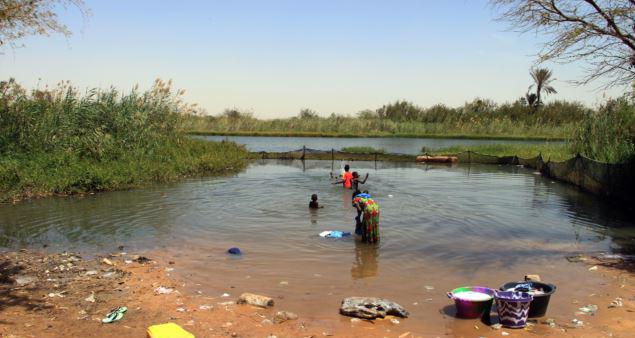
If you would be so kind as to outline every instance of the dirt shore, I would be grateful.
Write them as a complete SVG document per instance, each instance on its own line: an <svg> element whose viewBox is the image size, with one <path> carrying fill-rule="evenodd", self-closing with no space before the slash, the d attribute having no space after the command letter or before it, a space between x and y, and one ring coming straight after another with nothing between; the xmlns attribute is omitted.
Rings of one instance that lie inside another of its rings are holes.
<svg viewBox="0 0 635 338"><path fill-rule="evenodd" d="M589 313L582 312L569 316L583 322L577 325L572 322L554 322L547 317L534 321L525 329L494 329L477 320L464 322L458 330L440 330L441 334L410 332L400 328L400 324L390 318L372 321L351 320L338 314L338 309L333 309L332 318L319 318L297 312L299 319L273 324L275 312L286 310L277 305L267 309L235 304L235 297L212 297L201 292L186 292L193 287L172 276L171 271L179 262L159 262L121 252L101 257L86 259L75 253L47 253L22 250L0 254L0 337L145 337L147 326L170 322L177 323L197 337L320 337L330 336L345 337L496 337L500 336L519 337L632 337L635 330L635 266L615 257L580 257L570 264L586 264L592 274L600 274L604 280L600 289L586 299L568 300L558 298L559 302L570 301L580 307L590 304L597 304L597 311ZM129 309L122 319L110 324L102 324L101 320L110 310L124 305ZM332 325L333 320L345 325ZM163 293L156 292L162 286ZM224 276L209 276L218 279ZM398 319L405 322L412 319Z"/></svg>

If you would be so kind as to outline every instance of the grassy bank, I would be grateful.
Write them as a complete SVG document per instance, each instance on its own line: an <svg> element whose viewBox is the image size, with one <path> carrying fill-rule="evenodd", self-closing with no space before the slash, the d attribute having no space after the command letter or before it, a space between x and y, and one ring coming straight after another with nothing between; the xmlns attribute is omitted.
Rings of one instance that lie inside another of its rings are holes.
<svg viewBox="0 0 635 338"><path fill-rule="evenodd" d="M57 194L61 195L123 189L159 182L167 182L190 176L222 173L244 167L247 153L244 147L228 142L209 142L193 140L184 133L183 118L193 108L180 100L181 94L172 90L170 84L157 81L149 91L123 94L111 89L105 91L93 90L81 95L66 82L55 88L28 92L13 81L0 82L0 197L2 201Z"/></svg>
<svg viewBox="0 0 635 338"><path fill-rule="evenodd" d="M415 121L405 122L386 120L377 118L369 119L364 119L353 117L318 117L309 119L291 118L287 119L261 120L248 116L234 117L222 116L218 117L193 117L187 121L188 129L190 133L202 135L276 136L300 136L337 137L397 137L442 138L497 139L560 140L571 137L578 125L574 122L557 125L532 124L521 122L516 122L508 118L504 118L493 120L465 121L437 123L431 123Z"/></svg>
<svg viewBox="0 0 635 338"><path fill-rule="evenodd" d="M535 157L540 153L545 160L559 161L563 161L575 156L569 144L552 144L546 143L544 144L497 144L469 146L455 146L434 150L422 149L422 153L427 153L431 155L452 155L467 151L471 151L486 155L499 156L517 156L521 158L531 158Z"/></svg>
<svg viewBox="0 0 635 338"><path fill-rule="evenodd" d="M405 101L398 101L381 107L375 110L367 110L360 112L355 116L332 114L327 117L323 117L308 109L302 110L298 116L284 119L270 119L266 120L254 118L252 114L229 109L219 116L201 116L189 118L186 124L189 131L200 134L267 136L318 136L335 137L339 136L360 137L368 136L385 137L393 136L406 137L496 138L503 139L545 139L550 140L571 138L581 119L593 111L576 102L556 101L536 109L519 100L513 103L496 104L489 100L477 99L458 107L450 107L439 105L424 108Z"/></svg>
<svg viewBox="0 0 635 338"><path fill-rule="evenodd" d="M366 146L353 146L349 147L343 147L340 152L351 153L358 153L373 154L378 153L376 154L381 154L385 153L385 149L377 149L372 147Z"/></svg>

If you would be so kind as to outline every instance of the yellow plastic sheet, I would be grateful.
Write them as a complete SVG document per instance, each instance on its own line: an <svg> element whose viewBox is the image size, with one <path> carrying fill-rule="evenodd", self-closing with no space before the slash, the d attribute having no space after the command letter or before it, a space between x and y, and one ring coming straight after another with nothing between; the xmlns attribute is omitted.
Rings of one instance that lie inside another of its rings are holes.
<svg viewBox="0 0 635 338"><path fill-rule="evenodd" d="M188 332L175 323L166 323L148 327L147 332L148 338L196 338L192 334Z"/></svg>

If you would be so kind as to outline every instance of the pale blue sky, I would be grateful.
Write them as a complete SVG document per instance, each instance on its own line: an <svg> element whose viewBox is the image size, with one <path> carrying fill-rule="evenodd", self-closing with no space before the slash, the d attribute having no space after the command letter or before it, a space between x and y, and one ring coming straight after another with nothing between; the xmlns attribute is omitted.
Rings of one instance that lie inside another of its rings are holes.
<svg viewBox="0 0 635 338"><path fill-rule="evenodd" d="M68 80L82 88L115 86L126 91L137 83L146 89L155 78L172 79L176 87L187 90L186 100L201 104L211 115L233 107L254 112L256 116L268 118L296 115L301 108L309 107L324 115L332 113L354 113L399 99L405 99L423 106L442 103L455 107L476 97L490 98L498 102L512 101L524 94L531 82L528 72L543 37L506 32L506 25L493 21L494 13L485 0L315 1L279 0L173 1L128 0L90 1L86 4L93 14L84 21L75 9L61 12L61 18L74 32L73 36L34 37L23 40L24 48L4 51L0 58L0 78L14 77L29 88ZM560 93L547 98L575 100L594 105L602 101L605 95L618 96L619 88L606 93L596 90L597 85L577 88L564 81L579 78L582 73L581 65L549 65L558 81L554 85Z"/></svg>

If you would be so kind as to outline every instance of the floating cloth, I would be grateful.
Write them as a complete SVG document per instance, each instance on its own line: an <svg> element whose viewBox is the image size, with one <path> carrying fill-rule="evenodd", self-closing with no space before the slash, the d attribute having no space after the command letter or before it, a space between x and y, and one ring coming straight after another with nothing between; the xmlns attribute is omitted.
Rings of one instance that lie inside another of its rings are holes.
<svg viewBox="0 0 635 338"><path fill-rule="evenodd" d="M346 232L331 230L333 231L324 231L319 234L320 237L333 238L341 238L346 236L350 236L351 234L350 232Z"/></svg>

